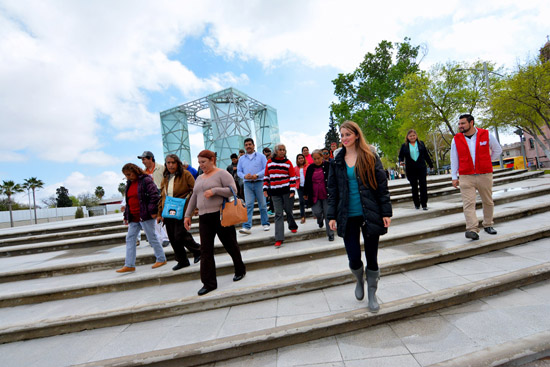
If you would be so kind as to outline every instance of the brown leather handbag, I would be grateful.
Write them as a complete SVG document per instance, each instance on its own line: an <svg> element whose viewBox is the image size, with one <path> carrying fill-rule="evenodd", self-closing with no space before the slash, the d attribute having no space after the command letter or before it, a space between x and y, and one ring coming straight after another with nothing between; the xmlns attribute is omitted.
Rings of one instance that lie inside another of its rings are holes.
<svg viewBox="0 0 550 367"><path fill-rule="evenodd" d="M229 201L228 198L224 198L220 209L221 217L221 225L225 227L233 226L247 221L248 218L247 213L247 209L245 203L240 199L236 195L232 187L229 187L233 195L233 201Z"/></svg>

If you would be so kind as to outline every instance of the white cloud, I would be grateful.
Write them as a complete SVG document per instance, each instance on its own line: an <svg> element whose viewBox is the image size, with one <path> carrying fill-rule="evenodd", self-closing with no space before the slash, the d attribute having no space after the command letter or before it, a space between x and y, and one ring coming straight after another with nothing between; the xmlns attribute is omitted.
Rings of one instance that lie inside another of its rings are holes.
<svg viewBox="0 0 550 367"><path fill-rule="evenodd" d="M406 36L413 36L413 44L426 42L437 61L485 58L509 66L529 50L538 49L544 40L550 15L550 6L547 1L438 1L434 0L374 2L354 0L297 1L291 0L270 1L252 0L245 3L239 0L184 2L160 1L151 2L123 1L28 1L4 0L0 9L0 124L4 160L17 161L32 157L55 161L77 161L89 164L102 164L100 133L107 131L118 140L127 140L159 133L158 111L148 111L149 92L162 92L174 88L190 99L235 84L249 84L247 73L236 74L221 69L200 77L177 59L178 53L194 52L185 47L188 37L198 37L217 54L228 59L258 60L267 68L276 68L277 64L296 60L312 67L329 66L347 72L355 68L368 50L372 52L380 40L400 41Z"/></svg>

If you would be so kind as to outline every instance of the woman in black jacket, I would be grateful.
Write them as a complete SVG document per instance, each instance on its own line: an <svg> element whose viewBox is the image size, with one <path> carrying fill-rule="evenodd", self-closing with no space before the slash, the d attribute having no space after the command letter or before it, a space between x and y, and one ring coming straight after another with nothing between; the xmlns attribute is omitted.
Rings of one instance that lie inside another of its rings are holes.
<svg viewBox="0 0 550 367"><path fill-rule="evenodd" d="M363 264L361 260L360 231L363 235L365 252L367 265L365 270L368 287L368 306L371 311L376 312L380 309L375 295L380 274L377 259L379 236L385 234L391 222L392 210L385 171L379 158L366 143L361 130L355 122L347 121L340 126L341 140L344 146L331 165L328 182L328 202L329 206L327 215L331 229L337 231L338 236L343 237L350 268L357 280L355 295L358 300L362 300L364 296Z"/></svg>
<svg viewBox="0 0 550 367"><path fill-rule="evenodd" d="M433 164L430 155L423 142L418 139L416 131L412 129L407 132L405 143L401 147L399 155L399 159L400 165L405 165L405 170L408 181L410 182L413 200L416 209L419 209L422 205L423 210L427 210L427 184L426 180L427 172L426 162L430 168L433 168ZM419 186L420 188L420 199L419 196Z"/></svg>

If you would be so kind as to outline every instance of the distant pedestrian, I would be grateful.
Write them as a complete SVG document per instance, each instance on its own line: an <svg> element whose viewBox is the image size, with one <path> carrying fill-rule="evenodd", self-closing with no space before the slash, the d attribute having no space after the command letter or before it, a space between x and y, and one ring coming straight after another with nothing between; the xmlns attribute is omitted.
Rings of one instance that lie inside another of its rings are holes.
<svg viewBox="0 0 550 367"><path fill-rule="evenodd" d="M323 148L322 151L322 156L323 160L327 162L330 162L334 159L332 158L331 157L330 150L327 148ZM312 155L313 157L313 152Z"/></svg>
<svg viewBox="0 0 550 367"><path fill-rule="evenodd" d="M185 170L186 170L191 173L192 177L196 180L196 179L198 176L198 171L190 165L187 161L183 161L182 163Z"/></svg>
<svg viewBox="0 0 550 367"><path fill-rule="evenodd" d="M268 188L267 193L266 202L267 208L267 212L269 216L273 215L275 211L273 201L270 194L270 190ZM273 153L269 147L265 147L262 152L265 156L266 157L266 161L268 161L273 157Z"/></svg>
<svg viewBox="0 0 550 367"><path fill-rule="evenodd" d="M305 159L304 155L300 153L296 157L295 175L296 179L296 183L299 199L299 205L301 221L302 224L306 222L305 210L306 206L306 201L304 198L304 191L305 177L308 164Z"/></svg>
<svg viewBox="0 0 550 367"><path fill-rule="evenodd" d="M160 186L162 182L165 168L161 163L156 162L153 153L149 151L144 151L141 156L136 157L140 159L145 167L145 173L149 174L160 192ZM164 227L160 223L155 222L155 232L162 247L166 247L170 244L168 236Z"/></svg>
<svg viewBox="0 0 550 367"><path fill-rule="evenodd" d="M237 188L237 194L239 197L244 199L243 183L241 178L238 175L237 169L238 167L238 162L239 158L237 154L233 153L230 157L232 163L228 165L227 170L232 176L234 178Z"/></svg>
<svg viewBox="0 0 550 367"><path fill-rule="evenodd" d="M236 192L236 187L233 177L225 170L216 167L216 157L213 151L203 149L198 156L198 162L203 174L198 177L185 214L184 222L186 229L190 231L191 220L194 210L198 207L199 217L199 228L201 247L200 273L203 286L198 292L199 297L217 288L216 268L214 254L214 242L216 235L233 261L234 269L233 281L239 281L245 276L246 272L237 240L235 226L222 227L220 217L220 208L224 198L232 197L231 187Z"/></svg>
<svg viewBox="0 0 550 367"><path fill-rule="evenodd" d="M375 293L377 289L380 273L377 256L378 252L379 236L385 234L391 222L392 209L386 176L381 161L364 139L362 131L356 123L351 121L346 121L340 126L341 140L344 146L331 165L328 182L328 216L330 228L337 231L338 236L343 237L351 271L355 276L357 280L355 295L358 300L362 300L364 296L363 264L361 260L360 231L363 235L366 261L366 277L368 285L368 307L373 312L378 312L379 306Z"/></svg>
<svg viewBox="0 0 550 367"><path fill-rule="evenodd" d="M164 178L161 184L161 188L160 201L158 207L158 211L157 222L163 222L166 228L169 239L174 252L177 263L172 269L175 271L186 267L190 265L186 252L186 248L194 255L194 263L199 262L201 255L200 246L186 229L184 225L183 219L167 218L162 218L162 214L167 196L183 199L187 199L186 206L191 195L195 184L195 180L190 172L184 168L183 163L176 154L169 154L165 159L165 163Z"/></svg>
<svg viewBox="0 0 550 367"><path fill-rule="evenodd" d="M407 133L405 142L401 147L399 154L399 161L401 166L405 166L406 177L410 184L412 193L413 202L416 209L419 209L421 205L424 210L428 210L427 205L428 198L427 191L427 165L431 168L433 168L433 164L428 150L423 142L419 140L416 132L414 129L410 129ZM420 191L420 198L419 195L419 189Z"/></svg>
<svg viewBox="0 0 550 367"><path fill-rule="evenodd" d="M265 199L262 188L265 169L267 161L265 155L255 152L255 146L253 138L245 138L244 145L247 153L238 160L238 175L244 182L244 191L248 214L248 220L238 232L245 234L250 234L252 225L254 204L257 199L260 212L261 223L263 227L264 231L268 231L270 228Z"/></svg>
<svg viewBox="0 0 550 367"><path fill-rule="evenodd" d="M328 196L327 185L330 166L329 162L323 159L322 150L314 150L311 155L314 161L314 164L308 166L306 174L304 189L304 196L312 210L313 214L317 219L318 226L321 228L326 224L326 233L329 241L334 241L334 232L330 228L327 216L328 208Z"/></svg>
<svg viewBox="0 0 550 367"><path fill-rule="evenodd" d="M308 165L313 163L313 160L309 152L309 148L307 146L303 146L301 151L305 158Z"/></svg>
<svg viewBox="0 0 550 367"><path fill-rule="evenodd" d="M148 241L154 251L156 261L152 268L157 268L167 263L163 249L155 233L155 226L158 208L159 198L159 194L158 189L152 178L136 165L132 163L128 163L122 167L122 172L127 178L127 183L125 196L127 204L124 213L124 224L128 226L128 232L126 238L126 253L125 264L122 268L117 270L118 273L135 272L136 250L136 241L142 230L144 230Z"/></svg>
<svg viewBox="0 0 550 367"><path fill-rule="evenodd" d="M493 177L492 161L498 159L502 152L502 148L494 136L484 129L474 127L474 117L469 114L464 114L459 117L458 127L460 132L454 136L451 146L451 168L452 184L455 188L460 187L463 204L463 209L466 222L466 228L465 237L474 240L479 239L478 219L476 213L476 189L480 196L483 207L483 226L486 233L496 236L497 232L493 227L493 217L494 205L492 197Z"/></svg>
<svg viewBox="0 0 550 367"><path fill-rule="evenodd" d="M266 166L263 187L264 195L267 196L269 190L274 204L275 214L275 247L280 247L284 240L284 217L283 210L286 214L286 219L289 229L292 233L296 233L298 227L293 217L294 198L296 191L295 171L291 162L286 156L286 146L278 143L275 147L275 156L268 161Z"/></svg>

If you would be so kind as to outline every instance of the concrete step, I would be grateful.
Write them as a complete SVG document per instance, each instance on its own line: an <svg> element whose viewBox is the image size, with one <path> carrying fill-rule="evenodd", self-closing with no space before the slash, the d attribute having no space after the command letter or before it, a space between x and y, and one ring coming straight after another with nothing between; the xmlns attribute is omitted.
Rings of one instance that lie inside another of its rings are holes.
<svg viewBox="0 0 550 367"><path fill-rule="evenodd" d="M198 267L192 266L177 272L167 271L149 271L143 274L140 269L134 274L113 275L112 270L94 271L93 275L81 274L76 274L71 277L42 278L40 281L41 289L35 289L35 280L25 280L0 284L0 307L6 307L52 300L79 297L86 295L110 292L125 289L134 289L161 284L178 283L186 280L198 278ZM464 221L462 213L458 213L431 220L429 224L422 222L421 227L415 222L396 225L389 234L382 237L380 243L380 247L397 245L407 242L453 233L460 233L464 231ZM245 262L249 268L268 266L277 266L285 262L299 262L305 259L329 257L345 253L343 246L339 244L341 240L332 244L328 242L320 248L298 254L293 254L289 257L282 256L273 258L272 240L266 239L262 232L239 242L241 246L248 249L243 251L268 251L268 257L250 258L245 258ZM550 195L525 200L521 203L514 202L495 206L495 222L500 223L539 213L547 213L550 208ZM306 240L319 238L319 228L311 228L312 222L309 230L305 229L292 236L288 236L284 246L285 248ZM218 266L218 274L227 274L233 272L232 264L228 262ZM20 291L13 292L14 287ZM118 266L123 264L122 258Z"/></svg>
<svg viewBox="0 0 550 367"><path fill-rule="evenodd" d="M56 251L71 249L111 245L119 245L125 243L126 232L96 235L100 230L94 233L95 230L86 230L87 235L94 234L93 236L74 239L53 240L56 235L43 235L46 242L30 244L18 244L25 238L10 239L2 241L4 248L0 247L0 257L5 256L17 256L36 253ZM546 190L550 190L550 183L545 185L542 180L533 180L530 183L541 187L535 190L526 190L529 186L521 188L513 187L518 181L501 183L497 183L494 189L495 193L500 193L494 199L496 204L512 200L522 200L526 198L542 194ZM451 207L448 207L443 211L432 210L427 213L422 212L422 218L434 217L453 212L462 211L462 206L458 203ZM407 221L420 214L407 213L407 215L401 216L398 214L392 220L397 223L403 220ZM452 188L453 187L440 190L445 192L445 195L455 194L456 199L460 197L456 189ZM196 234L198 230L197 224L192 224L191 233ZM510 195L500 195L501 190L508 190ZM260 224L260 220L257 215L252 223ZM299 211L295 210L295 218L299 218ZM307 215L309 219L311 216L311 212L308 208ZM397 197L395 201L402 201L403 197ZM120 227L126 231L126 226L118 226ZM144 234L142 234L142 240L146 239ZM318 233L322 237L322 230ZM503 184L506 188L500 189Z"/></svg>
<svg viewBox="0 0 550 367"><path fill-rule="evenodd" d="M58 239L64 239L85 237L97 229L104 229L104 232L98 231L98 235L109 233L126 232L125 226L121 225L122 219L122 214L118 213L99 217L89 218L53 223L25 226L0 230L0 247L14 243L24 243L28 244L51 240L51 238L59 234ZM410 193L410 185L406 179L389 181L390 192L392 196ZM439 176L428 176L428 181L429 187L439 188L444 187L448 187L451 180L451 175L441 175ZM502 170L495 170L494 177L503 177L513 175L519 175L528 171L525 170L518 170L504 169ZM259 211L256 204L254 214L259 216ZM294 204L296 209L300 206L297 199ZM438 183L443 185L438 186L431 183ZM103 227L115 227L109 230Z"/></svg>
<svg viewBox="0 0 550 367"><path fill-rule="evenodd" d="M378 294L382 304L380 312L375 315L366 311L365 302L357 303L353 297L353 287L349 284L301 294L281 297L275 302L267 301L198 312L182 316L115 327L1 345L0 352L21 365L29 366L37 355L43 356L45 349L56 346L55 366L88 362L87 366L185 365L193 366L216 362L238 357L276 349L293 348L298 344L341 335L342 333L363 332L367 334L377 326L383 327L394 322L415 316L430 317L435 311L462 304L517 288L546 281L550 276L549 240L545 239L488 254L441 264L424 269L414 270L382 277ZM317 362L324 354L309 356L309 360ZM81 345L94 348L85 353L79 352ZM40 359L41 365L55 365L46 359ZM409 331L418 334L420 330L413 328ZM307 359L309 353L303 353L303 360ZM214 292L203 299L215 297ZM18 353L23 348L30 353ZM520 323L513 324L516 329Z"/></svg>
<svg viewBox="0 0 550 367"><path fill-rule="evenodd" d="M73 303L71 307L62 308L55 306L63 301L46 302L36 306L44 310L55 308L55 314L39 312L30 314L24 321L13 319L10 315L22 313L16 309L0 309L0 316L8 319L0 330L0 342L4 343L71 332L145 321L249 303L346 284L354 280L347 267L346 256L342 254L332 258L312 256L308 259L301 256L305 250L295 250L282 255L274 255L270 262L263 260L264 265L259 267L257 261L248 261L248 279L256 279L255 284L239 287L239 282L232 290L217 292L212 297L182 296L169 290L181 288L170 284L163 293L167 297L150 299L143 294L151 292L145 289L140 292L147 301L121 308L120 301L112 304L113 297L105 295L88 296ZM423 240L381 249L380 256L389 259L380 263L381 271L384 276L427 267L442 263L503 249L550 236L550 224L541 227L535 226L527 230L515 230L528 226L527 222L541 220L549 216L537 215L527 220L526 218L508 222L511 229L502 231L499 235L475 242L458 239L456 234L440 236L429 240ZM116 299L138 298L136 291L118 290ZM265 273L275 266L282 268L276 272L286 274L275 282ZM309 268L331 269L330 272L308 273L300 276L302 267ZM87 304L101 304L101 313L91 312ZM287 260L294 257L302 257L302 261L297 264ZM231 266L230 261L224 260L225 266ZM186 289L198 286L192 284L188 284ZM30 308L22 305L21 310Z"/></svg>

